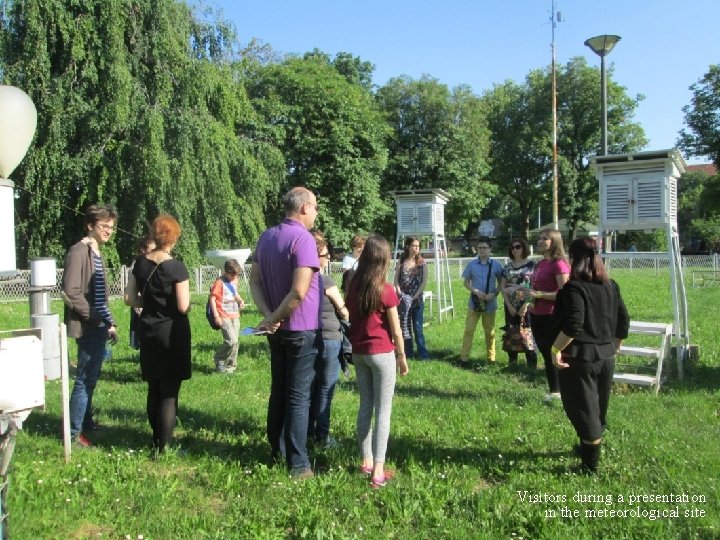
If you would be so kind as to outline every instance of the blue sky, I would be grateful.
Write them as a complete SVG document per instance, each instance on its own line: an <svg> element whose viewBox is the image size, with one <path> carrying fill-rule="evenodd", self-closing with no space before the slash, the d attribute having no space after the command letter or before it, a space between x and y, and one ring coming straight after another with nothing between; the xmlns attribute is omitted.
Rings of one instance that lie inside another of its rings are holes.
<svg viewBox="0 0 720 540"><path fill-rule="evenodd" d="M303 53L316 48L332 55L343 50L375 64L374 82L381 86L393 77L405 74L415 79L426 73L451 87L466 83L478 94L505 80L522 81L530 70L549 65L551 60L551 0L414 0L308 0L304 2L296 0L209 0L208 5L222 9L224 18L234 23L242 44L256 37L283 53ZM574 56L585 56L591 65L600 65L600 59L583 44L587 38L603 34L617 34L623 38L606 59L607 65L614 65L614 79L626 88L630 95L643 94L645 98L638 108L635 119L643 126L650 141L647 151L674 147L680 130L684 127L682 107L691 102L689 87L703 76L711 64L720 63L720 47L716 38L720 11L720 0L555 0L555 10L561 12L563 21L556 25L555 39L557 62L564 63ZM710 160L685 156L690 164Z"/></svg>

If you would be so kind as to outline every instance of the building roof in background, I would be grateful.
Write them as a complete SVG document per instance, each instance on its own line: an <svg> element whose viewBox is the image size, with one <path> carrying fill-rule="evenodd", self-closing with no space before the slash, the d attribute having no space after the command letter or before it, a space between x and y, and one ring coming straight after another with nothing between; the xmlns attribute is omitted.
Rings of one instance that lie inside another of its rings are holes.
<svg viewBox="0 0 720 540"><path fill-rule="evenodd" d="M685 172L697 172L699 171L704 172L710 176L715 176L718 172L715 163L707 163L705 164L688 165Z"/></svg>
<svg viewBox="0 0 720 540"><path fill-rule="evenodd" d="M597 234L598 230L598 225L580 221L577 223L576 232L580 233L584 232L590 234L592 233ZM569 232L566 219L558 219L558 230L562 233L566 234ZM530 230L530 234L538 234L545 229L553 229L553 223L549 223L537 228Z"/></svg>

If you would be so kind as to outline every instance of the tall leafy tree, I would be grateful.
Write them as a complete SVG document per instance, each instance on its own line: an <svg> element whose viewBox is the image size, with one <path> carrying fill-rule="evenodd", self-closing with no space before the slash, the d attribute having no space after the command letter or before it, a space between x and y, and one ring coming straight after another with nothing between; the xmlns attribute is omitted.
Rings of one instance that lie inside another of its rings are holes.
<svg viewBox="0 0 720 540"><path fill-rule="evenodd" d="M338 52L333 60L330 55L316 48L302 56L306 60L314 59L318 61L332 65L336 70L346 78L349 83L360 86L370 92L373 87L372 78L375 66L371 62L365 61L358 57L346 52Z"/></svg>
<svg viewBox="0 0 720 540"><path fill-rule="evenodd" d="M303 185L317 193L321 207L318 224L335 246L346 246L354 233L372 231L391 209L380 189L381 176L387 160L385 145L387 127L370 94L363 86L352 82L337 70L324 54L315 52L303 58L290 58L281 63L260 67L248 85L248 90L255 106L264 119L266 136L281 149L285 160L283 190L294 185ZM276 219L283 213L278 200L274 199Z"/></svg>
<svg viewBox="0 0 720 540"><path fill-rule="evenodd" d="M551 73L549 69L531 71L523 83L507 82L488 91L483 98L487 105L491 138L492 180L497 183L500 194L510 207L518 208L521 219L520 228L527 237L532 210L540 206L548 208L552 197L552 140ZM598 69L589 67L584 58L573 58L566 65L557 67L559 216L567 220L571 233L579 221L592 221L598 219L598 184L587 160L598 152L600 137L600 77ZM608 77L608 125L610 153L624 153L640 150L647 142L642 128L631 119L642 96L629 97L625 88L612 81L612 68Z"/></svg>
<svg viewBox="0 0 720 540"><path fill-rule="evenodd" d="M477 220L490 195L494 193L494 188L487 180L488 131L481 103L467 87L458 87L451 92L446 85L426 75L417 81L404 76L392 79L377 91L377 100L385 114L392 131L388 144L389 159L383 180L383 191L440 188L452 195L446 211L446 231L452 235L465 233L469 223Z"/></svg>
<svg viewBox="0 0 720 540"><path fill-rule="evenodd" d="M697 213L695 218L691 222L692 227L700 237L705 239L710 249L714 252L720 251L720 174L708 177L702 182L701 194L697 202Z"/></svg>
<svg viewBox="0 0 720 540"><path fill-rule="evenodd" d="M588 66L586 59L581 56L572 59L558 71L558 147L560 170L560 189L561 212L566 219L573 237L575 227L579 221L598 221L599 186L593 170L587 160L597 154L600 146L601 130L600 73L598 68ZM608 150L608 154L620 154L638 151L648 143L641 125L633 121L635 110L644 96L629 96L625 88L613 80L613 67L608 70L607 82ZM548 72L546 87L550 85Z"/></svg>
<svg viewBox="0 0 720 540"><path fill-rule="evenodd" d="M708 72L696 83L689 87L693 94L691 105L684 106L685 121L688 127L681 131L678 145L692 156L709 156L719 168L720 166L720 64L710 66Z"/></svg>
<svg viewBox="0 0 720 540"><path fill-rule="evenodd" d="M171 0L115 0L107 2L88 0L4 0L2 7L7 16L2 41L4 83L22 87L36 103L39 119L36 140L15 178L21 194L18 206L21 256L53 255L59 257L78 236L77 217L87 205L97 201L115 204L120 214L120 231L111 249L111 259L130 261L135 240L159 211L174 214L184 228L178 250L189 263L199 263L205 249L250 244L265 225L263 209L268 193L275 193L281 178L277 150L264 141L243 135L258 120L229 60L233 33L228 25L203 22L182 2Z"/></svg>
<svg viewBox="0 0 720 540"><path fill-rule="evenodd" d="M483 99L486 105L489 128L492 134L490 148L490 160L492 165L490 177L499 190L498 197L507 211L517 207L520 215L520 230L526 239L529 234L531 212L540 204L547 201L550 195L548 186L549 158L547 145L548 131L547 114L542 108L537 106L537 101L529 90L530 84L523 85L508 81L495 87L484 94Z"/></svg>

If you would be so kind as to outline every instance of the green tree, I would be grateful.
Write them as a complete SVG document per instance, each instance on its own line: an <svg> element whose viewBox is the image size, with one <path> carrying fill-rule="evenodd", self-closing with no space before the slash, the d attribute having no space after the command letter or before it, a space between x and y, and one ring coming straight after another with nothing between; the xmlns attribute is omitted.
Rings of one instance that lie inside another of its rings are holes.
<svg viewBox="0 0 720 540"><path fill-rule="evenodd" d="M260 67L252 81L248 82L248 90L255 106L262 115L266 125L266 137L281 149L285 160L283 190L294 185L303 185L317 193L321 209L317 224L335 246L347 246L353 234L374 230L391 209L380 189L380 181L387 157L384 141L387 134L387 127L372 98L363 86L352 83L329 62L326 55L316 52L304 58L290 58L283 62ZM277 220L283 213L276 198L274 211Z"/></svg>
<svg viewBox="0 0 720 540"><path fill-rule="evenodd" d="M517 208L521 217L520 229L528 235L531 212L539 206L548 208L552 197L552 140L551 73L549 69L531 71L523 83L507 82L486 92L483 97L488 109L491 138L492 180L497 184L500 196L510 209ZM566 219L573 235L575 226L580 221L593 221L598 219L598 184L588 162L590 157L596 154L600 139L599 69L589 67L584 58L573 58L566 64L557 67L558 146L559 217ZM627 95L625 88L612 81L612 68L608 76L608 125L610 153L624 153L639 150L647 143L642 128L631 119L642 96L631 97Z"/></svg>
<svg viewBox="0 0 720 540"><path fill-rule="evenodd" d="M693 94L692 103L683 107L685 122L689 128L681 130L678 146L692 156L709 156L719 168L720 166L720 64L710 66L708 72L696 83L689 87Z"/></svg>
<svg viewBox="0 0 720 540"><path fill-rule="evenodd" d="M701 192L696 204L697 215L691 222L692 229L696 232L698 236L705 239L710 249L714 252L720 252L720 175L714 175L706 178L702 185ZM683 175L683 178L688 175Z"/></svg>
<svg viewBox="0 0 720 540"><path fill-rule="evenodd" d="M424 75L419 81L404 77L393 78L377 91L377 99L393 131L388 143L389 159L383 180L383 191L440 188L452 195L446 211L446 232L451 235L463 234L471 221L476 223L494 188L487 180L488 167L487 160L489 134L482 105L468 87L460 86L452 91L435 79ZM388 235L395 230L387 230Z"/></svg>
<svg viewBox="0 0 720 540"><path fill-rule="evenodd" d="M490 177L499 190L497 199L501 201L500 205L506 209L506 213L515 208L519 209L521 235L528 239L532 210L551 196L548 185L548 175L550 168L546 141L549 136L547 120L547 115L537 103L527 84L520 85L510 80L486 92L483 97L488 113L488 125L491 132L490 161L492 165Z"/></svg>
<svg viewBox="0 0 720 540"><path fill-rule="evenodd" d="M558 70L558 149L560 169L560 184L563 188L560 193L561 213L566 218L573 237L575 225L580 221L596 222L598 218L599 186L593 170L587 160L599 151L601 133L600 74L598 68L589 67L585 58L575 57ZM607 80L608 110L608 154L620 154L638 151L648 143L641 125L633 121L635 110L644 97L640 95L633 97L628 95L625 88L613 80L613 67L608 70Z"/></svg>
<svg viewBox="0 0 720 540"><path fill-rule="evenodd" d="M160 211L176 216L184 229L177 251L190 265L200 262L204 249L252 244L265 225L263 209L270 193L275 193L281 180L278 151L265 141L245 135L258 120L230 62L233 33L228 24L210 24L196 17L185 3L172 0L116 0L98 3L92 0L5 0L2 4L6 27L2 37L3 82L21 87L31 96L38 110L39 121L35 142L15 177L21 196L17 202L20 260L39 255L61 256L79 234L78 216L88 204L98 201L114 204L120 212L119 233L110 249L114 262L131 260L135 240Z"/></svg>
<svg viewBox="0 0 720 540"><path fill-rule="evenodd" d="M695 230L692 224L693 220L707 217L703 212L703 189L710 176L707 172L700 170L696 170L683 173L678 182L678 210L677 217L681 243L687 244L694 238L698 237L698 231Z"/></svg>
<svg viewBox="0 0 720 540"><path fill-rule="evenodd" d="M302 59L309 60L316 60L333 66L351 84L360 86L368 91L372 91L373 86L372 77L375 66L370 62L364 61L360 58L346 52L340 52L336 54L335 58L331 60L330 55L316 48L309 52L304 54Z"/></svg>

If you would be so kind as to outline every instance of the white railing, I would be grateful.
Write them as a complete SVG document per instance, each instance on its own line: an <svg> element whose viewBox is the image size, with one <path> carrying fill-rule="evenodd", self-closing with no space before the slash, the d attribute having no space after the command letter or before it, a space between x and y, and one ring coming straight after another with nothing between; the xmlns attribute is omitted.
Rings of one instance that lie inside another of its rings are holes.
<svg viewBox="0 0 720 540"><path fill-rule="evenodd" d="M656 275L669 271L669 259L667 253L657 252L637 252L633 253L613 253L605 255L610 272L617 270L645 271L649 270ZM30 284L30 270L20 270L12 279L0 279L0 303L9 302L27 301ZM692 270L720 270L720 254L711 255L690 255L681 257L685 278L689 282ZM198 294L206 293L216 277L220 275L220 271L212 266L201 266L190 271L191 290ZM128 267L122 266L119 271L109 270L111 296L121 296L127 282ZM448 258L451 277L459 280L468 261L472 260L472 257ZM331 262L330 273L339 285L342 273L340 262ZM57 284L51 291L51 298L60 299L60 285L62 281L63 269L57 270ZM435 260L428 258L430 289L434 285L435 275L434 268ZM240 289L242 294L249 298L247 279L242 279ZM503 264L507 262L507 257L493 257ZM249 276L250 266L248 263L245 267L245 277ZM391 281L393 269L391 269L388 276Z"/></svg>

